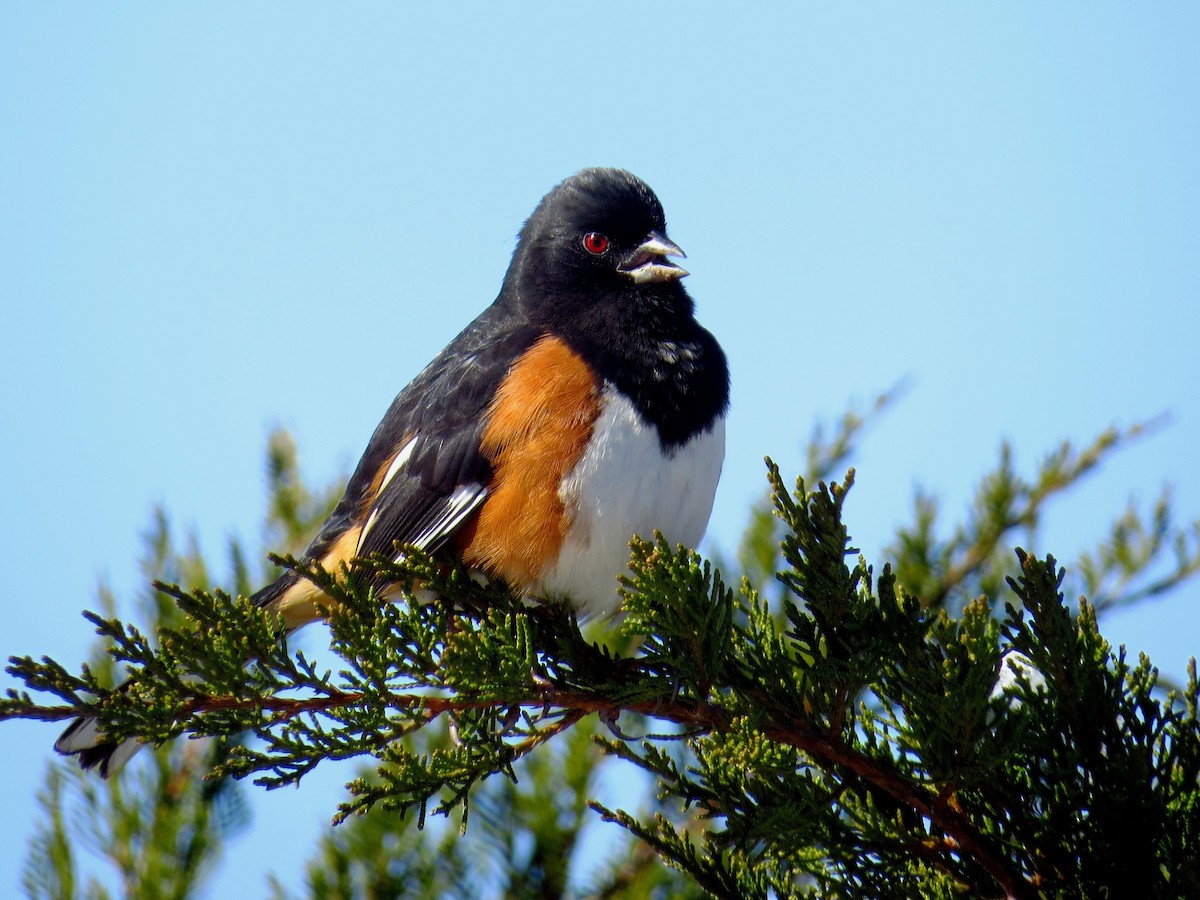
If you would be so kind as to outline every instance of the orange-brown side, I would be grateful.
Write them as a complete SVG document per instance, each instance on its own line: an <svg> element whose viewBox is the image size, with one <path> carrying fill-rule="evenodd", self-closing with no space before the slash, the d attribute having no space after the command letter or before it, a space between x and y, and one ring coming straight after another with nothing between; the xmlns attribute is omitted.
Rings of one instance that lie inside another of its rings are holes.
<svg viewBox="0 0 1200 900"><path fill-rule="evenodd" d="M571 522L558 490L565 475L573 469L586 448L600 409L600 385L590 367L560 339L545 335L511 367L492 402L481 444L482 453L491 461L494 473L486 502L455 543L465 564L503 578L516 589L535 587L546 564L556 559Z"/></svg>

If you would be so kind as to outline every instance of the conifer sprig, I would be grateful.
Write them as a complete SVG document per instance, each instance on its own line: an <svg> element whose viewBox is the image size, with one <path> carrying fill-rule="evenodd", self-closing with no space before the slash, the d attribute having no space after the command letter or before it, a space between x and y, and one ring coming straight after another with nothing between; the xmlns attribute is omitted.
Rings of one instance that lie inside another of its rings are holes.
<svg viewBox="0 0 1200 900"><path fill-rule="evenodd" d="M157 586L184 614L149 635L111 615L87 614L129 681L111 690L85 667L75 673L51 659L13 658L8 670L27 685L0 701L0 718L95 716L106 733L162 742L183 734L234 741L215 761L213 776L252 777L267 788L296 783L323 762L369 760L370 770L353 778L335 823L379 807L417 820L457 812L465 829L473 797L498 778L510 782L590 720L609 730L596 745L615 760L649 773L673 804L645 818L593 802L601 817L622 826L709 892L724 896L861 895L891 897L975 894L1088 896L1132 879L1152 897L1199 891L1200 695L1193 663L1185 688L1164 696L1148 659L1132 665L1101 638L1092 605L1067 606L1058 562L1019 551L1002 618L987 598L965 602L957 614L907 593L886 564L878 574L856 551L842 515L854 470L839 484L787 488L777 467L767 461L773 508L781 526L779 596L769 603L747 579L735 590L697 553L656 540L633 543L632 576L625 581L623 633L636 652L621 654L588 640L568 606L534 606L408 547L402 561L369 559L358 572L329 572L287 556L275 560L323 589L336 668L325 671L281 641L279 617L218 591ZM383 580L437 595L437 603L383 603L370 584ZM1076 478L1091 457L1062 452L1052 464ZM1006 477L1001 466L991 506L1010 510ZM60 704L39 704L28 692L48 694Z"/></svg>

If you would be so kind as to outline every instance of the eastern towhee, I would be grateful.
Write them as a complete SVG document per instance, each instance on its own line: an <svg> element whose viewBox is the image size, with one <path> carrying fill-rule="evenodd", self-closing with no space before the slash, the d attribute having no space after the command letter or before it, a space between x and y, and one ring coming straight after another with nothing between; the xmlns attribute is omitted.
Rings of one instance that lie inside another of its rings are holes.
<svg viewBox="0 0 1200 900"><path fill-rule="evenodd" d="M523 227L497 299L398 394L375 431L338 504L306 552L306 558L333 572L352 560L410 545L451 557L533 599L565 599L583 613L608 614L619 606L618 576L628 570L630 538L660 531L668 540L695 547L706 529L724 456L724 420L730 392L726 359L716 340L694 317L694 303L679 280L688 273L670 259L685 255L667 236L661 203L645 182L622 170L593 168L565 180L544 197ZM280 614L289 633L321 617L325 595L312 583L291 570L253 595L256 603ZM135 737L120 743L107 741L92 719L76 719L54 746L107 776L119 770L140 745Z"/></svg>

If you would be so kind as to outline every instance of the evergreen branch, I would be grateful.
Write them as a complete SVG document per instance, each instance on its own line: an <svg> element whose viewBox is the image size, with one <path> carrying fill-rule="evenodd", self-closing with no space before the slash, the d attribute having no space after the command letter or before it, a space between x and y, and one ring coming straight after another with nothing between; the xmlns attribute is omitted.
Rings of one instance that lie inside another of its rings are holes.
<svg viewBox="0 0 1200 900"><path fill-rule="evenodd" d="M296 782L325 760L370 757L375 771L353 781L334 821L378 807L424 818L461 809L463 828L473 805L489 816L508 816L498 799L539 766L573 780L574 815L583 813L591 761L558 766L567 745L588 746L588 728L607 725L614 738L595 738L605 752L645 770L688 815L679 826L662 803L642 820L592 804L709 891L725 896L785 896L811 885L833 894L909 897L913 891L1085 895L1120 884L1119 858L1151 894L1199 889L1200 689L1192 666L1186 688L1163 698L1149 660L1130 661L1103 642L1089 603L1074 616L1063 600L1063 572L1052 559L1021 554L1005 619L983 598L951 615L904 593L887 565L878 576L857 553L841 515L854 470L841 483L787 491L777 467L767 464L780 531L779 600L773 605L744 581L737 591L692 550L634 541L623 634L642 643L631 657L585 638L566 606L529 607L498 585L479 585L466 572L403 547L403 563L381 558L333 573L286 556L277 559L326 593L332 648L343 662L331 673L281 646L278 618L224 594L161 585L156 610L182 610L189 618L143 632L107 614L88 616L110 646L105 668L75 674L51 659L12 658L9 672L65 704L43 705L12 689L0 703L0 718L94 717L104 734L158 743L178 734L230 737L251 730L266 744L233 748L213 769L270 787ZM982 493L972 546L991 547L936 575L980 579L1003 537L985 523L1033 522L1037 504L1088 470L1116 438L1079 454L1061 447L1032 486L1002 472ZM1094 571L1140 573L1171 541L1159 506L1149 526L1128 527ZM429 605L382 603L371 585L382 582L427 590L446 599ZM632 715L672 724L635 747L617 723ZM191 872L212 832L178 841L182 872ZM202 565L171 564L169 546L159 542L155 570L206 577ZM131 887L150 877L127 847L119 863ZM62 857L60 828L50 820L42 855ZM441 885L471 885L470 866L459 861ZM119 663L133 678L116 691L100 685ZM489 837L511 859L507 819ZM546 884L562 891L564 867L552 864ZM298 493L284 510L293 517L311 501ZM577 837L574 831L556 846L565 859ZM233 554L239 583L246 566ZM1187 564L1166 578L1189 577Z"/></svg>
<svg viewBox="0 0 1200 900"><path fill-rule="evenodd" d="M623 712L636 713L679 724L700 733L729 731L736 716L733 710L713 703L681 699L659 699L624 703L592 694L546 688L533 697L511 698L502 704L493 699L447 698L413 694L393 694L388 697L390 707L422 711L428 720L444 714L517 707L562 710L562 722L545 734L533 737L512 748L521 756L592 712L616 717ZM937 825L964 851L974 855L1012 896L1023 896L1015 877L1000 861L1000 855L948 801L928 792L922 792L872 758L827 735L797 723L765 721L760 729L769 740L804 751L823 764L843 769L877 787ZM182 703L178 711L183 718L231 710L276 713L287 718L361 704L364 693L335 691L325 696L302 698L262 697L198 697ZM79 715L86 710L76 707L42 707L22 717L53 721ZM361 808L355 805L347 814Z"/></svg>
<svg viewBox="0 0 1200 900"><path fill-rule="evenodd" d="M743 865L725 855L700 855L689 835L680 835L664 816L656 816L649 826L622 810L614 811L596 802L590 802L590 806L606 821L616 823L636 836L670 864L691 876L695 882L711 895L736 900L769 897L773 891L784 896L788 894L780 885L772 884L765 872Z"/></svg>
<svg viewBox="0 0 1200 900"><path fill-rule="evenodd" d="M1109 428L1079 451L1067 440L1043 459L1032 481L1024 479L1014 471L1012 446L1003 443L999 463L994 471L985 477L977 490L968 521L957 529L949 541L941 542L933 535L938 505L924 494L917 497L917 521L913 527L900 530L896 546L890 551L897 560L897 570L902 582L930 608L944 607L953 593L964 589L972 581L986 576L985 593L1004 582L990 577L999 553L1007 551L1005 543L1015 529L1035 530L1049 501L1094 471L1109 453L1157 430L1165 420L1161 417L1123 429Z"/></svg>
<svg viewBox="0 0 1200 900"><path fill-rule="evenodd" d="M1082 554L1076 565L1082 575L1083 590L1098 610L1128 605L1166 593L1200 571L1200 520L1185 529L1176 529L1173 525L1169 490L1165 490L1154 503L1148 521L1142 519L1133 502L1112 525L1109 537L1094 552ZM1140 586L1133 586L1169 551L1173 554L1170 570Z"/></svg>
<svg viewBox="0 0 1200 900"><path fill-rule="evenodd" d="M848 409L832 425L819 421L813 426L806 449L803 482L811 484L829 480L851 460L864 436L910 389L911 381L906 377L871 399L865 412L855 408ZM780 563L779 543L781 538L780 523L774 512L772 491L768 490L751 508L747 525L737 549L736 567L760 590L773 580ZM713 558L717 568L728 572L736 568L718 552Z"/></svg>
<svg viewBox="0 0 1200 900"><path fill-rule="evenodd" d="M842 470L857 449L858 445L867 429L872 426L911 389L911 378L906 376L881 393L874 397L865 413L850 409L843 413L832 430L832 436L826 437L826 427L821 421L814 425L807 444L805 471L802 477L807 484L830 480L836 472Z"/></svg>

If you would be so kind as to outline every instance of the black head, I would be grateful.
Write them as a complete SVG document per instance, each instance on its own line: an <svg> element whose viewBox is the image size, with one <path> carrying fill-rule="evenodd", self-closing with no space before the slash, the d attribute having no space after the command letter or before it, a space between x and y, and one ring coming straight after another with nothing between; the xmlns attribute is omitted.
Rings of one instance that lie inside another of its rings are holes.
<svg viewBox="0 0 1200 900"><path fill-rule="evenodd" d="M612 312L641 316L657 311L690 314L693 306L678 280L688 273L669 259L685 255L667 236L663 208L648 184L620 169L588 168L560 183L543 198L522 229L505 284L506 292L532 321L550 326L591 319L605 305Z"/></svg>
<svg viewBox="0 0 1200 900"><path fill-rule="evenodd" d="M583 356L602 379L616 386L657 429L664 449L671 450L709 427L728 405L729 381L725 357L714 337L694 319L694 305L679 280L688 273L669 259L684 253L667 238L662 206L647 184L622 169L587 168L561 183L544 197L524 226L497 304L502 316L514 316L521 327L536 333L551 333Z"/></svg>

